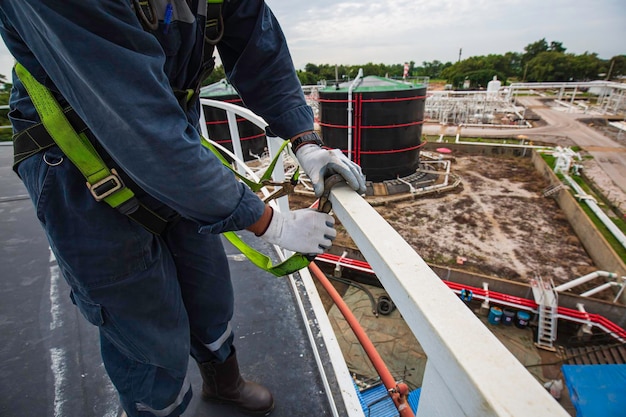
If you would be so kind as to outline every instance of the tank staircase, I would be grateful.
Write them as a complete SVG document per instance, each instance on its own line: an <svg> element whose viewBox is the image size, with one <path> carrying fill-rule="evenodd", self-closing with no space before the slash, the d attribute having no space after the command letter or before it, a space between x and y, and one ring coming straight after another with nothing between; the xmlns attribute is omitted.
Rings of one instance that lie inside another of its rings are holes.
<svg viewBox="0 0 626 417"><path fill-rule="evenodd" d="M614 364L626 364L626 344L620 343L621 344L587 346L566 348L562 354L564 360L564 364L573 365L591 365Z"/></svg>
<svg viewBox="0 0 626 417"><path fill-rule="evenodd" d="M554 289L554 285L551 279L548 281L544 280L540 275L535 275L535 278L531 280L531 286L534 298L538 306L538 329L536 346L542 349L552 351L556 350L553 343L556 340L558 317L557 313L558 309L558 294Z"/></svg>
<svg viewBox="0 0 626 417"><path fill-rule="evenodd" d="M542 193L544 197L548 197L553 195L560 191L560 190L570 188L565 185L566 184L560 183L556 184L553 184L545 188Z"/></svg>

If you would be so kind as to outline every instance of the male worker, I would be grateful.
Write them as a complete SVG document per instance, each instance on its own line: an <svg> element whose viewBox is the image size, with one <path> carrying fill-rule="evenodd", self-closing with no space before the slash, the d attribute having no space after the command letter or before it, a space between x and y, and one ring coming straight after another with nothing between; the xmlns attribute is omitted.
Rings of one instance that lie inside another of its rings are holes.
<svg viewBox="0 0 626 417"><path fill-rule="evenodd" d="M291 140L299 162L312 181L317 195L322 194L324 174L338 172L358 193L366 190L360 169L339 152L323 149L313 131L312 111L306 106L281 29L268 7L261 0L227 0L222 5L202 0L0 0L0 33L13 56L27 70L14 77L10 117L15 133L16 169L28 189L74 301L87 320L100 328L102 359L128 416L180 416L190 402L191 390L186 375L189 353L197 361L203 378L203 398L229 402L251 413L266 415L274 408L272 394L264 387L240 378L230 323L233 311L233 295L226 257L218 233L245 228L282 247L304 253L321 253L335 236L332 217L308 209L282 214L269 208L201 145L197 128L199 113L197 90L211 62L204 36L212 37L214 24L205 32L205 20L223 21L223 36L217 46L228 77L251 109L265 118L274 134ZM63 108L77 133L84 136L139 200L129 208L117 210L97 199L120 183L112 173L105 184L86 187L86 178L59 148L56 128L40 124L40 115L51 108L49 100L37 109L27 74L49 89ZM139 202L145 216L136 221L128 217L138 212Z"/></svg>

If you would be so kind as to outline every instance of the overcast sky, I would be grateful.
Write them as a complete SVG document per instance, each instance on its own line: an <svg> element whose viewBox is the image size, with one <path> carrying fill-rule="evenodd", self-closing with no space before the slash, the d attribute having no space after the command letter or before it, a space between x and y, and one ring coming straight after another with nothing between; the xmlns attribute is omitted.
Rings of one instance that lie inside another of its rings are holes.
<svg viewBox="0 0 626 417"><path fill-rule="evenodd" d="M435 1L417 0L344 1L338 0L266 0L280 21L287 38L296 68L303 69L306 63L358 65L370 62L389 64L415 61L418 66L425 61L456 62L462 47L462 58L481 55L521 52L526 45L545 38L547 42L558 41L571 53L595 52L603 59L626 53L626 0L439 0ZM0 50L0 74L9 75L13 60L2 43Z"/></svg>

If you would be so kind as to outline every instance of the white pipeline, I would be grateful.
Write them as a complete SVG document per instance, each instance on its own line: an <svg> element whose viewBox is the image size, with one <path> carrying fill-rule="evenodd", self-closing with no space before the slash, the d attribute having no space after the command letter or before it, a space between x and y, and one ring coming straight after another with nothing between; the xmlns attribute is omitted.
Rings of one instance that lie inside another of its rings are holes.
<svg viewBox="0 0 626 417"><path fill-rule="evenodd" d="M581 297L588 297L598 293L613 286L620 286L620 288L623 284L615 282L607 282L597 287L580 294Z"/></svg>
<svg viewBox="0 0 626 417"><path fill-rule="evenodd" d="M347 127L348 133L348 159L352 160L352 119L353 110L352 97L352 92L355 87L360 83L363 75L363 70L360 68L356 77L351 84L348 90L348 98L347 96L348 104L348 129Z"/></svg>
<svg viewBox="0 0 626 417"><path fill-rule="evenodd" d="M613 273L602 271L596 271L594 272L575 279L564 284L562 284L554 288L556 292L562 292L568 290L577 286L583 284L600 276L610 278L615 278L618 276Z"/></svg>
<svg viewBox="0 0 626 417"><path fill-rule="evenodd" d="M586 194L584 190L569 176L564 174L564 177L568 183L575 191L575 192L581 196L587 196L587 198L584 198L585 202L589 207L597 216L600 220L614 236L623 247L626 248L626 236L600 208L597 204L595 200Z"/></svg>

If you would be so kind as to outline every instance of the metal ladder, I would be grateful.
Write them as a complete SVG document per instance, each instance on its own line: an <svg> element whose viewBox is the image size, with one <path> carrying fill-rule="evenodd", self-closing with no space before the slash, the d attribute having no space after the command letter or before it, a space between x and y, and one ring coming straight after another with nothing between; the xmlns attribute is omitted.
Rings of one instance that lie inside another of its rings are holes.
<svg viewBox="0 0 626 417"><path fill-rule="evenodd" d="M543 190L543 195L544 197L548 197L554 194L563 189L569 188L564 184L562 183L556 183L558 184L553 184L547 187Z"/></svg>
<svg viewBox="0 0 626 417"><path fill-rule="evenodd" d="M557 314L558 302L558 294L554 289L554 284L551 278L549 283L542 279L540 275L535 275L535 277L531 282L534 298L539 307L538 330L536 346L543 349L552 351L556 350L552 342L556 341L558 320Z"/></svg>

